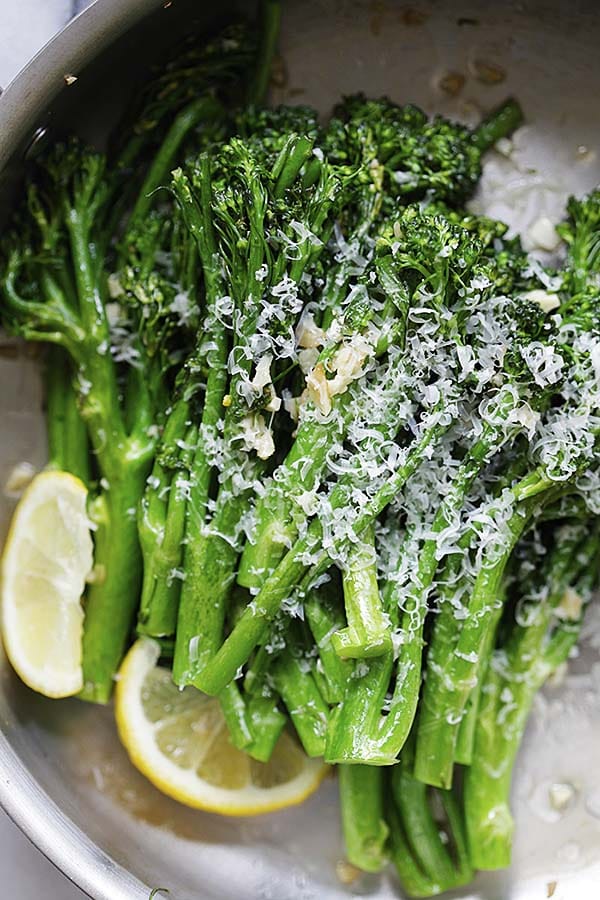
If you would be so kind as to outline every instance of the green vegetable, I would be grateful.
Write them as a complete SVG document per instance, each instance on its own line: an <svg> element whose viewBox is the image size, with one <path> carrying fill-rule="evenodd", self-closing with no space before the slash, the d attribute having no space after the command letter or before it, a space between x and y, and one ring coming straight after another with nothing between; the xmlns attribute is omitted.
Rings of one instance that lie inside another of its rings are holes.
<svg viewBox="0 0 600 900"><path fill-rule="evenodd" d="M378 872L391 859L407 896L426 897L467 884L476 868L496 868L509 863L512 835L509 795L512 769L536 690L569 655L598 576L599 526L600 191L568 202L566 220L557 228L568 249L560 269L544 268L501 223L470 213L463 206L478 185L484 152L522 123L520 106L510 99L473 129L384 98L345 97L325 121L311 107L264 107L281 10L276 0L263 0L259 27L230 24L207 40L186 41L152 77L109 141L105 154L68 139L38 160L0 249L1 324L25 339L51 344L45 359L50 464L82 477L89 489L96 562L84 600L83 663L86 699L107 702L123 654L137 633L157 638L175 683L218 695L232 743L258 761L268 761L284 728L294 732L306 753L339 765L340 808L348 861L363 871Z"/></svg>
<svg viewBox="0 0 600 900"><path fill-rule="evenodd" d="M387 817L390 828L391 857L399 876L403 890L410 897L430 897L466 885L473 878L473 866L469 859L463 812L460 797L457 791L436 791L415 779L411 771L412 756L409 746L403 754L401 762L391 770L391 794L387 806Z"/></svg>
<svg viewBox="0 0 600 900"><path fill-rule="evenodd" d="M347 856L349 862L362 870L370 872L380 872L387 862L386 846L389 830L384 818L384 775L382 770L368 766L340 766L338 771L341 817Z"/></svg>
<svg viewBox="0 0 600 900"><path fill-rule="evenodd" d="M583 611L598 584L600 541L597 523L590 534L587 521L565 524L555 531L553 545L547 551L547 559L539 561L539 568L531 576L526 592L520 595L502 639L492 655L482 686L480 709L474 733L473 759L465 780L465 810L470 852L473 864L482 869L494 869L507 866L510 862L513 823L510 811L509 796L513 767L535 694L557 667L567 659L580 631Z"/></svg>

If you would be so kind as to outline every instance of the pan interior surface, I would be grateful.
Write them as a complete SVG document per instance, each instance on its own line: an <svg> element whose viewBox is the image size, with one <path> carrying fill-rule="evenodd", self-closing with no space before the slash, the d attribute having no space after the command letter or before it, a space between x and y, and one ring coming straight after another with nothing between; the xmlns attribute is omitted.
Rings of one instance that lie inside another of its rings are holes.
<svg viewBox="0 0 600 900"><path fill-rule="evenodd" d="M403 4L387 0L286 0L275 102L310 103L326 113L342 95L358 91L419 104L427 110L474 121L508 95L515 95L524 107L527 124L517 133L510 156L492 153L473 207L505 220L525 234L539 216L559 219L568 193L585 191L600 182L600 118L596 101L600 93L600 8L593 2L564 4L559 0L519 3L456 2ZM147 898L152 888L167 888L169 900L216 897L225 900L339 900L352 894L382 899L400 896L392 877L364 878L347 889L336 878L336 864L343 856L335 781L329 780L301 807L261 818L234 820L191 811L162 796L132 768L117 740L111 709L87 706L76 700L51 702L33 694L16 680L3 657L0 661L0 791L22 825L65 872L98 898ZM514 801L517 826L513 867L509 872L479 876L470 888L449 896L466 900L531 900L553 895L561 900L596 900L600 881L600 613L592 606L580 650L561 683L548 686L538 703L517 766ZM52 115L39 118L55 134L68 127L101 142L103 122L115 117L119 99L129 95L143 76L147 61L195 25L196 4L176 0L169 9L158 11L83 69L75 89L68 88L52 99ZM0 338L0 484L19 460L44 465L44 441L41 381L36 353ZM21 146L1 185L5 211L20 174ZM571 785L574 797L566 810L555 811L549 799L555 783ZM0 542L13 502L0 495ZM448 76L459 74L464 83L456 93L448 89ZM28 819L43 816L44 822L28 829Z"/></svg>

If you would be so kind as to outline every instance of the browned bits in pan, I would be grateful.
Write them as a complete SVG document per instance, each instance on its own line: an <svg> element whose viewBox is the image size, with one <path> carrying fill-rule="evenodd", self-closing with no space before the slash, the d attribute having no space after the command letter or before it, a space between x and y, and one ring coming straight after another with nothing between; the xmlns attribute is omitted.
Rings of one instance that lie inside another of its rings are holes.
<svg viewBox="0 0 600 900"><path fill-rule="evenodd" d="M362 874L361 870L345 860L341 860L337 862L335 869L337 877L341 884L346 885L350 885L356 881L358 877Z"/></svg>
<svg viewBox="0 0 600 900"><path fill-rule="evenodd" d="M498 64L479 59L475 59L471 64L472 72L474 76L480 83L488 85L495 85L504 81L506 77L506 73L503 67Z"/></svg>
<svg viewBox="0 0 600 900"><path fill-rule="evenodd" d="M400 12L400 18L403 23L408 26L418 26L424 24L428 18L428 13L422 10L419 10L411 7L407 7Z"/></svg>
<svg viewBox="0 0 600 900"><path fill-rule="evenodd" d="M273 86L281 88L286 86L288 79L287 67L283 58L279 55L274 57L271 69L270 81Z"/></svg>
<svg viewBox="0 0 600 900"><path fill-rule="evenodd" d="M440 78L438 82L438 86L442 92L453 97L458 95L463 89L466 79L463 73L451 71L447 73Z"/></svg>

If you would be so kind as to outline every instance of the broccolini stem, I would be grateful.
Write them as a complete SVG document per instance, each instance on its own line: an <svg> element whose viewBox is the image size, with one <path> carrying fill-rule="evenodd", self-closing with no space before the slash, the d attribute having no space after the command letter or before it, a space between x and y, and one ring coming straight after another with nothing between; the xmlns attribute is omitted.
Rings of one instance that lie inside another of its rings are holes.
<svg viewBox="0 0 600 900"><path fill-rule="evenodd" d="M84 686L80 696L84 699L102 703L108 702L112 692L114 677L125 651L138 606L141 576L141 557L136 519L137 508L146 478L146 466L123 467L122 480L114 479L94 502L90 513L97 526L95 537L94 572L95 581L91 584L86 600L83 639L83 664Z"/></svg>
<svg viewBox="0 0 600 900"><path fill-rule="evenodd" d="M285 548L297 538L299 526L295 513L297 508L293 498L296 492L301 490L311 491L320 483L326 464L328 452L334 442L341 439L351 419L353 411L349 392L336 399L342 416L326 424L309 420L300 424L294 441L285 459L277 469L275 478L267 487L265 494L256 501L256 523L252 540L246 543L241 557L237 583L250 588L260 587L285 555Z"/></svg>
<svg viewBox="0 0 600 900"><path fill-rule="evenodd" d="M512 771L534 697L547 678L567 657L579 633L582 619L559 621L549 637L557 605L562 601L566 587L573 587L583 604L588 602L597 584L600 553L599 531L597 523L582 546L582 529L575 529L571 536L557 544L549 562L545 583L549 583L549 595L535 607L533 621L529 624L516 625L503 650L504 659L493 662L488 668L481 696L481 705L476 727L473 759L465 779L465 809L470 852L473 863L478 869L494 869L506 866L510 863L513 823L509 805Z"/></svg>
<svg viewBox="0 0 600 900"><path fill-rule="evenodd" d="M403 761L392 769L391 780L393 797L404 826L404 830L413 855L418 864L427 877L440 885L441 889L446 890L455 886L456 872L447 847L441 840L439 827L432 814L428 799L428 787L415 779L408 766Z"/></svg>
<svg viewBox="0 0 600 900"><path fill-rule="evenodd" d="M90 590L86 606L83 641L84 698L104 702L109 699L113 685L113 678L123 655L139 599L141 560L135 517L153 452L153 441L141 432L127 435L121 410L115 365L109 351L110 337L90 232L90 213L81 200L68 210L67 220L81 321L85 330L86 360L80 363L79 385L82 416L87 423L93 449L108 487L95 505L98 522L95 557L97 580Z"/></svg>
<svg viewBox="0 0 600 900"><path fill-rule="evenodd" d="M86 354L79 373L79 384L81 413L88 426L92 445L103 474L110 482L120 477L121 459L125 452L126 436L119 400L119 394L115 366L109 351L110 337L107 318L96 276L96 267L90 249L91 239L81 214L75 209L71 209L67 219L69 230L81 321L85 332Z"/></svg>
<svg viewBox="0 0 600 900"><path fill-rule="evenodd" d="M220 485L213 518L196 540L188 540L186 552L195 557L190 561L189 580L193 585L194 601L181 602L174 667L174 677L178 683L196 683L202 670L207 666L221 643L227 602L234 578L241 537L241 522L253 495L253 488L239 489L236 485L240 468L246 464L255 477L262 469L262 461L249 456L246 450L236 451L240 438L240 414L248 411L240 399L239 387L244 377L249 376L253 363L253 354L244 353L239 362L238 370L231 378L228 391L232 401L226 411L223 432L224 441L230 452ZM238 345L245 349L255 331L260 308L260 300L265 290L259 274L266 252L264 227L268 206L267 189L255 175L253 167L249 166L248 179L248 213L250 224L247 246L247 258L243 275L242 295L237 297L241 320ZM296 144L289 142L279 158L280 166L278 180L297 177L310 148L306 146L298 153ZM310 240L304 239L300 252L291 265L288 277L298 283L308 263L320 250L322 243L316 249ZM325 191L315 207L315 217L325 217L334 201L332 191ZM287 266L287 258L282 253L272 267L270 277L276 282L283 274L277 267ZM223 681L217 694L237 672L237 665L231 676ZM197 655L191 660L191 647Z"/></svg>
<svg viewBox="0 0 600 900"><path fill-rule="evenodd" d="M249 86L246 102L250 105L265 103L271 75L271 70L280 28L281 10L281 0L262 0L260 7L260 21L259 25L261 33L257 57L257 61L252 79Z"/></svg>
<svg viewBox="0 0 600 900"><path fill-rule="evenodd" d="M308 567L304 555L318 547L322 536L322 527L318 520L314 520L309 527L307 535L297 540L278 566L265 582L260 592L248 607L218 651L196 678L194 683L199 689L211 694L217 694L235 675L239 667L246 663L253 650L262 640L281 605ZM357 535L375 519L391 501L419 466L428 448L440 438L450 425L450 420L444 420L438 411L432 415L432 422L416 440L403 465L399 467L361 510L354 523L354 530ZM351 483L343 476L331 493L331 504L333 509L348 506ZM328 556L322 552L322 563Z"/></svg>
<svg viewBox="0 0 600 900"><path fill-rule="evenodd" d="M175 405L168 419L163 436L161 452L177 458L177 468L169 471L161 459L156 459L142 502L139 520L140 542L144 559L144 574L138 626L138 632L155 637L169 636L175 633L182 579L186 572L181 569L182 549L186 511L186 500L189 478L191 448L196 445L198 436L197 427L188 423L189 404L182 398ZM183 431L185 435L183 448L178 446L179 436Z"/></svg>
<svg viewBox="0 0 600 900"><path fill-rule="evenodd" d="M90 460L87 430L79 412L76 393L73 386L73 373L71 363L67 355L62 349L57 347L49 349L46 367L46 416L48 436L49 465L71 473L79 478L87 485L90 480Z"/></svg>
<svg viewBox="0 0 600 900"><path fill-rule="evenodd" d="M309 588L306 592L304 600L304 614L318 650L320 667L316 669L314 674L322 694L326 701L332 705L339 703L343 698L347 682L351 676L354 668L352 661L341 659L335 651L331 637L344 625L344 618L340 605L336 602L337 592L335 583L329 582L319 588Z"/></svg>
<svg viewBox="0 0 600 900"><path fill-rule="evenodd" d="M445 663L438 660L439 668L429 670L423 698L417 736L415 774L419 780L445 788L451 787L459 726L469 697L476 684L485 644L496 617L495 611L500 603L501 585L506 565L517 542L529 524L536 504L551 502L564 488L549 485L542 475L535 475L545 487L545 495L539 500L530 478L526 478L512 489L516 507L505 524L505 543L501 554L493 547L484 552L482 563L474 584L468 610L470 615L463 621L457 644L447 647ZM531 499L518 502L524 484L526 493L533 492Z"/></svg>
<svg viewBox="0 0 600 900"><path fill-rule="evenodd" d="M273 168L272 176L276 179L273 191L275 199L282 200L287 190L291 187L309 156L312 150L313 142L311 138L301 135L291 135L288 140Z"/></svg>
<svg viewBox="0 0 600 900"><path fill-rule="evenodd" d="M453 856L456 869L455 887L461 886L470 882L473 877L473 866L470 860L463 803L459 804L455 790L449 791L440 791L438 795L441 801L449 827L453 848Z"/></svg>
<svg viewBox="0 0 600 900"><path fill-rule="evenodd" d="M186 544L184 556L186 579L183 585L177 625L175 654L173 666L173 678L179 686L194 683L203 666L207 665L217 651L222 638L226 609L226 602L234 578L235 564L239 550L235 545L219 536L223 534L235 534L241 517L246 508L246 497L237 496L232 498L217 511L210 524L211 534L199 532L198 539ZM223 683L217 693L236 675L237 665L232 676Z"/></svg>
<svg viewBox="0 0 600 900"><path fill-rule="evenodd" d="M400 764L391 770L391 784L394 803L390 803L391 841L394 861L398 866L403 885L410 896L431 896L466 884L472 877L473 871L468 859L464 819L455 795L451 792L439 792L438 796L445 813L446 821L443 826L448 838L443 842L440 832L440 824L434 817L431 804L432 789L416 780L412 774L412 746L403 754ZM399 851L404 849L405 859L399 859Z"/></svg>
<svg viewBox="0 0 600 900"><path fill-rule="evenodd" d="M206 507L211 470L205 449L201 448L194 466L193 478L196 483L193 500L190 501L184 562L188 577L183 585L178 621L173 673L176 683L182 685L193 683L197 673L215 653L222 639L227 601L235 575L235 566L239 553L239 525L249 501L249 492L234 492L232 471L225 475L218 493L215 512L209 525L205 525ZM199 248L214 314L216 348L209 375L201 432L214 429L221 415L227 382L227 345L224 327L216 327L219 320L215 306L222 284L211 207L210 164L205 154L201 160L200 194L197 200L179 173L174 173L174 186ZM264 210L261 185L254 184L252 198L254 204L249 240L250 248L246 281L248 309L244 310L243 336L249 336L254 329L258 313L256 295L263 292L255 276L262 263L264 248L262 225ZM225 416L224 438L230 450L238 430L237 402L229 407ZM236 400L239 374L231 379L230 396ZM240 367L249 372L253 360L245 358Z"/></svg>
<svg viewBox="0 0 600 900"><path fill-rule="evenodd" d="M417 570L407 591L398 584L391 585L391 609L402 606L401 630L402 640L397 666L396 682L390 708L386 716L381 715L383 680L390 669L390 660L373 667L373 674L367 673L363 678L360 691L350 691L336 713L328 740L327 761L366 762L376 757L379 764L392 764L411 730L418 703L421 681L423 634L429 594L438 565L436 536L424 542L418 561ZM475 443L459 469L434 518L430 530L434 536L447 527L453 515L461 509L466 494L481 468L502 444L503 425L514 406L515 399L508 395L499 399L495 416L485 423L481 436ZM371 677L378 688L372 690Z"/></svg>
<svg viewBox="0 0 600 900"><path fill-rule="evenodd" d="M249 688L247 678L237 679L234 683L245 703L252 741L245 751L255 759L262 762L268 761L280 735L288 720L285 714L279 707L279 697L270 679L266 677L266 663ZM246 598L234 591L230 598L228 620L234 622ZM268 663L274 658L265 651L266 662Z"/></svg>
<svg viewBox="0 0 600 900"><path fill-rule="evenodd" d="M267 762L270 758L278 739L286 725L287 719L285 715L278 707L276 694L265 690L264 694L251 697L247 703L247 712L249 719L252 736L252 743L246 748L246 752L258 761Z"/></svg>
<svg viewBox="0 0 600 900"><path fill-rule="evenodd" d="M223 278L219 267L211 207L211 176L209 158L204 155L200 161L200 186L197 196L190 189L189 184L181 172L174 173L173 185L188 226L196 241L203 270L212 347L207 360L209 368L197 451L192 463L185 529L186 539L183 557L186 580L182 585L178 619L173 670L176 684L190 684L195 664L193 658L195 652L211 652L204 639L210 640L215 628L218 635L222 633L225 606L220 597L226 597L229 587L228 574L232 558L234 565L236 553L228 543L221 542L225 548L218 561L212 556L213 543L204 533L207 506L213 467L206 447L222 414L222 405L227 383L226 365L228 346L226 331L217 313L216 302L224 292ZM215 581L207 580L205 570L213 562ZM219 522L217 528L226 527L225 522ZM220 517L232 512L227 508ZM219 596L211 595L213 587Z"/></svg>
<svg viewBox="0 0 600 900"><path fill-rule="evenodd" d="M249 698L240 688L237 681L231 681L219 695L219 699L232 744L256 760L264 762L268 761L286 722L286 716L277 708L277 696L264 685L261 694Z"/></svg>
<svg viewBox="0 0 600 900"><path fill-rule="evenodd" d="M339 793L341 816L347 857L350 863L367 872L380 872L387 862L386 844L389 831L384 818L384 772L376 767L368 766L344 766L338 766Z"/></svg>
<svg viewBox="0 0 600 900"><path fill-rule="evenodd" d="M274 685L284 703L304 749L308 756L313 757L323 756L329 711L329 707L321 695L311 672L294 653L294 649L289 640L287 645L272 663L268 670Z"/></svg>
<svg viewBox="0 0 600 900"><path fill-rule="evenodd" d="M127 222L128 229L142 224L155 202L154 192L166 183L170 170L176 165L178 152L183 142L192 129L202 122L212 122L225 115L225 111L219 102L212 96L204 96L194 100L179 112L168 131L146 174L135 203Z"/></svg>
<svg viewBox="0 0 600 900"><path fill-rule="evenodd" d="M508 136L523 123L523 112L518 102L514 98L510 98L486 117L473 132L472 139L478 148L483 152L492 147L500 138Z"/></svg>
<svg viewBox="0 0 600 900"><path fill-rule="evenodd" d="M430 638L427 654L427 671L440 667L438 656L441 652L442 660L447 652L447 646L455 641L457 625L457 609L464 605L470 595L473 579L463 571L464 560L474 536L473 529L469 529L459 538L457 552L449 556L443 568L437 587L437 607L432 634ZM471 720L475 712L472 708L476 691L473 691L469 699L469 710L461 723L458 741L461 750L457 747L457 763L459 752L469 755L472 739L472 728L467 729L467 719ZM486 648L486 659L488 653Z"/></svg>
<svg viewBox="0 0 600 900"><path fill-rule="evenodd" d="M342 658L368 658L381 655L392 650L390 622L384 611L380 595L377 574L377 560L374 529L371 524L364 530L358 543L350 548L346 565L343 574L343 588L348 625L334 634L332 640L335 651Z"/></svg>
<svg viewBox="0 0 600 900"><path fill-rule="evenodd" d="M505 599L504 594L501 588L500 602L497 608L491 614L489 630L486 635L481 657L480 671L478 677L477 683L472 690L467 702L464 714L460 722L456 741L455 764L470 765L473 759L473 754L475 731L479 714L481 699L481 690L493 650L498 625L503 611Z"/></svg>
<svg viewBox="0 0 600 900"><path fill-rule="evenodd" d="M388 801L386 812L386 817L390 827L390 856L398 874L403 891L409 898L430 898L440 893L443 889L437 881L433 881L423 873L414 857L399 815L393 803Z"/></svg>
<svg viewBox="0 0 600 900"><path fill-rule="evenodd" d="M241 557L237 582L246 587L260 587L284 556L285 548L298 537L299 523L294 495L302 491L312 491L320 484L325 473L329 449L337 442L343 440L355 413L350 391L333 399L340 416L326 423L308 420L300 424L293 444L265 493L256 503L256 522L252 540L246 543ZM385 334L376 349L376 356L384 355L391 342L403 346L410 297L390 270L389 261L384 258L377 265L380 278L391 304L388 315L394 326ZM326 289L328 297L327 312L331 313L347 286L351 267L347 259L329 270ZM399 430L403 423L396 421L394 430ZM394 405L391 401L388 407L393 414Z"/></svg>
<svg viewBox="0 0 600 900"><path fill-rule="evenodd" d="M498 720L503 682L501 675L490 665L487 672L485 688L481 693L478 721L475 731L472 763L465 771L465 806L470 858L477 869L492 870L508 866L510 862L514 824L509 805L509 795L512 776L512 765L517 752L519 741L529 710L529 703L522 697L516 709L518 716L512 715L512 730L517 729L518 737L515 741L497 736L497 732L504 732L507 726L506 721L499 727ZM531 691L526 699L531 702L536 691Z"/></svg>
<svg viewBox="0 0 600 900"><path fill-rule="evenodd" d="M234 680L219 695L220 704L228 729L231 742L238 749L247 751L253 740L249 715L244 699Z"/></svg>

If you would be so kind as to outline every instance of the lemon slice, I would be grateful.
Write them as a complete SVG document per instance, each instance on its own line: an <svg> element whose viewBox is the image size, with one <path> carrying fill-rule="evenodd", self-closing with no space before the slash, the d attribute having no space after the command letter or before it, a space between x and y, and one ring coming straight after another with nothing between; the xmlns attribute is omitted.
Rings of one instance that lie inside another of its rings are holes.
<svg viewBox="0 0 600 900"><path fill-rule="evenodd" d="M82 688L81 644L84 613L80 603L87 576L93 565L93 547L86 508L87 490L80 480L65 472L47 471L36 476L27 488L14 513L2 560L2 630L5 649L16 672L29 687L49 697L58 698L77 694Z"/></svg>
<svg viewBox="0 0 600 900"><path fill-rule="evenodd" d="M308 758L289 734L282 734L268 763L258 762L232 746L218 700L189 687L179 690L173 683L170 671L157 665L160 653L158 642L143 637L130 649L118 675L115 696L117 725L121 739L134 765L161 791L187 806L233 816L244 816L270 812L300 803L318 787L328 768L322 761Z"/></svg>

